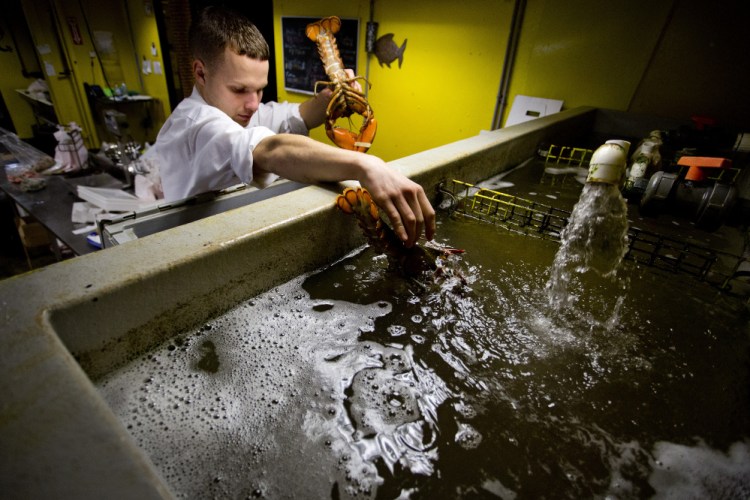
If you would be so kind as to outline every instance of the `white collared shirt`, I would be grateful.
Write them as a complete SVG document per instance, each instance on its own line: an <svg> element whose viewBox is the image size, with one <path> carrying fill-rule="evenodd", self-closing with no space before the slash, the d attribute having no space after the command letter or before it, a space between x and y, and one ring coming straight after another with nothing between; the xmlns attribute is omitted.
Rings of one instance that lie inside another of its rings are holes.
<svg viewBox="0 0 750 500"><path fill-rule="evenodd" d="M252 184L258 187L265 187L278 178L275 174L253 171L253 150L261 140L277 133L291 133L308 135L308 130L299 112L299 104L286 102L261 104L246 127L242 127L221 110L208 104L194 87L192 94L178 105L160 130L151 155L156 154L165 201L174 201L205 192L222 189L241 183Z"/></svg>

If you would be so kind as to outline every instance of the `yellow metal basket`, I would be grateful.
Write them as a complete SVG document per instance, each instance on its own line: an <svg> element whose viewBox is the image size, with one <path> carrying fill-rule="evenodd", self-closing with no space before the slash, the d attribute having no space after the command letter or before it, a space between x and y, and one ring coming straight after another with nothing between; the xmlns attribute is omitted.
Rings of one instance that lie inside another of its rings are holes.
<svg viewBox="0 0 750 500"><path fill-rule="evenodd" d="M559 240L572 212L475 185L455 179L442 184L439 191L451 200L450 207L452 214L467 217L495 225L510 231L547 239ZM730 253L716 250L676 238L662 235L653 232L631 227L628 231L628 251L625 258L644 265L656 267L670 271L685 273L719 286L723 289L728 289L730 282L738 276L738 270L745 259Z"/></svg>

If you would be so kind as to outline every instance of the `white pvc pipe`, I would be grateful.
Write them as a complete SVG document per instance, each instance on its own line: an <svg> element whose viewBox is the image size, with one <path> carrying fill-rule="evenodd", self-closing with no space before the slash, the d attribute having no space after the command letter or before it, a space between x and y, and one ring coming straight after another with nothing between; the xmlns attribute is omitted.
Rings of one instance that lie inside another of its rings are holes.
<svg viewBox="0 0 750 500"><path fill-rule="evenodd" d="M627 154L630 146L630 142L623 140L608 140L594 152L590 161L590 165L586 182L595 182L616 185L620 185L624 179L627 160Z"/></svg>

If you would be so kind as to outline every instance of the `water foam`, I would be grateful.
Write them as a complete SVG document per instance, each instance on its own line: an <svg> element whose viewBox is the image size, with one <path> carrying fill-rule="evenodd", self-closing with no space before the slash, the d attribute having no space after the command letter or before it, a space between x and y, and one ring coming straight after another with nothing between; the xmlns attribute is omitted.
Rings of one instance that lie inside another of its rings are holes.
<svg viewBox="0 0 750 500"><path fill-rule="evenodd" d="M703 441L691 446L661 441L654 446L654 468L649 477L649 483L656 491L653 499L678 499L685 500L711 498L750 498L750 441L737 441L730 445L726 453L707 446Z"/></svg>

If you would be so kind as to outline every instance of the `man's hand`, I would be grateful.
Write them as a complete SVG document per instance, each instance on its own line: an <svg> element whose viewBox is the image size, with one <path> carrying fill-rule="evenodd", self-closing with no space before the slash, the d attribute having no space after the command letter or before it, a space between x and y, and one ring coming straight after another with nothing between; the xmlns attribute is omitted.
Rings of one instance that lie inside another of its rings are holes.
<svg viewBox="0 0 750 500"><path fill-rule="evenodd" d="M330 88L326 87L318 92L316 96L300 104L299 112L309 130L313 129L323 124L326 118L326 111L332 95L332 92Z"/></svg>
<svg viewBox="0 0 750 500"><path fill-rule="evenodd" d="M430 240L434 237L435 229L435 212L421 186L389 167L381 160L372 156L366 156L376 161L370 162L372 165L365 168L363 177L359 179L361 184L369 191L374 201L387 215L395 232L408 248L415 244L423 230L426 238Z"/></svg>
<svg viewBox="0 0 750 500"><path fill-rule="evenodd" d="M357 180L369 191L374 201L386 214L399 238L409 247L413 246L423 230L428 241L433 238L435 231L435 213L422 187L388 165L381 159L373 155L341 149L314 140L308 137L290 134L278 134L261 140L253 151L254 170L274 173L291 180L306 183Z"/></svg>

